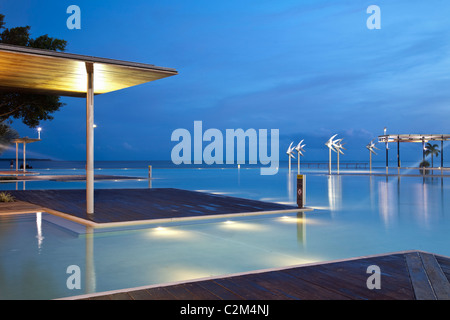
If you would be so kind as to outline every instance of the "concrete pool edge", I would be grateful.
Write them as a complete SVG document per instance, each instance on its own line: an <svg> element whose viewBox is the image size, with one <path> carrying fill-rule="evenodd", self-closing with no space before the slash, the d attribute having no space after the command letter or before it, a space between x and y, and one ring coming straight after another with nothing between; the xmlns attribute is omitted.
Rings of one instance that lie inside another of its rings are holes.
<svg viewBox="0 0 450 320"><path fill-rule="evenodd" d="M46 208L42 208L45 212L80 224L97 229L106 228L130 226L136 226L150 224L159 224L185 221L208 220L228 218L236 217L257 216L278 214L282 214L313 211L313 208L305 208L282 210L261 211L253 212L233 213L227 214L199 216L180 217L156 219L139 220L119 222L99 223L76 217L69 214Z"/></svg>
<svg viewBox="0 0 450 320"><path fill-rule="evenodd" d="M114 290L72 296L53 299L54 300L84 300L92 298L99 298L106 297L110 295L121 294L125 294L143 290L168 287L172 286L188 284L193 284L198 282L225 279L235 277L247 276L267 273L270 272L282 271L299 268L313 267L333 264L338 263L357 262L360 260L399 255L406 255L417 254L432 255L436 257L439 257L450 260L450 257L438 254L435 254L420 250L404 250L393 252L369 255L340 259L318 262L299 264L281 267L263 269L253 270L245 272L227 274L186 280L169 282L144 286Z"/></svg>

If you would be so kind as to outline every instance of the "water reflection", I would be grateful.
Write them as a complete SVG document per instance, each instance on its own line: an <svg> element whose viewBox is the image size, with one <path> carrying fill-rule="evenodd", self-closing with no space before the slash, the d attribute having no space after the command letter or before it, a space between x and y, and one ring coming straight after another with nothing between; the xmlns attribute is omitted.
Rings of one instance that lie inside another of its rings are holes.
<svg viewBox="0 0 450 320"><path fill-rule="evenodd" d="M395 194L388 177L387 175L385 181L381 180L378 183L378 200L379 214L386 227L392 225L396 222L397 218L398 207L395 206L394 203L396 200Z"/></svg>
<svg viewBox="0 0 450 320"><path fill-rule="evenodd" d="M303 247L306 245L306 217L304 212L301 212L297 213L297 239L299 244Z"/></svg>
<svg viewBox="0 0 450 320"><path fill-rule="evenodd" d="M328 178L328 197L329 205L331 212L341 209L342 205L342 183L341 176L335 175L330 175L326 178Z"/></svg>
<svg viewBox="0 0 450 320"><path fill-rule="evenodd" d="M294 202L294 175L290 174L292 173L290 171L287 175L287 182L288 198L289 202ZM296 195L296 192L295 193Z"/></svg>
<svg viewBox="0 0 450 320"><path fill-rule="evenodd" d="M387 176L385 181L382 180L378 181L378 206L379 214L386 228L398 223L400 218L417 222L421 227L430 228L430 224L433 219L439 219L440 213L445 213L444 206L445 202L444 189L444 177L423 177L421 180L410 183L410 181L403 186L403 180L412 178L398 176L397 178L390 180ZM370 189L371 194L373 189Z"/></svg>
<svg viewBox="0 0 450 320"><path fill-rule="evenodd" d="M86 294L96 292L96 278L94 258L94 231L92 227L86 226L86 247L85 251L86 263L86 268L85 275L86 273L85 282L85 288Z"/></svg>
<svg viewBox="0 0 450 320"><path fill-rule="evenodd" d="M42 231L42 212L36 212L36 225L37 233L36 237L38 241L38 252L40 253L42 246L43 241L44 239Z"/></svg>

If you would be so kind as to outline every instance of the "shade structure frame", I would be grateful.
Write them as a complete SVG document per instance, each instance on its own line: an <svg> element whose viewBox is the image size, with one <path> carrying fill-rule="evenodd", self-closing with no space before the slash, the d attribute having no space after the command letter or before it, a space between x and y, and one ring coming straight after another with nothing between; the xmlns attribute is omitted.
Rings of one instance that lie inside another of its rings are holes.
<svg viewBox="0 0 450 320"><path fill-rule="evenodd" d="M24 175L26 172L26 145L27 143L31 143L41 141L41 139L40 138L36 139L34 138L24 137L22 138L17 138L12 140L11 142L16 144L15 145L15 150L16 148L15 156L16 154L15 162L16 172L19 172L19 167L18 163L19 163L18 157L18 153L19 145L21 142L23 145L23 166L22 170Z"/></svg>
<svg viewBox="0 0 450 320"><path fill-rule="evenodd" d="M440 162L441 174L444 167L443 157L444 141L450 141L450 134L387 134L378 136L378 143L386 143L386 173L387 175L389 166L388 163L388 144L397 142L397 166L399 171L401 167L400 152L400 143L422 143L422 161L425 161L425 143L435 141L441 141L441 164Z"/></svg>
<svg viewBox="0 0 450 320"><path fill-rule="evenodd" d="M159 67L154 65L82 55L10 45L0 44L0 90L12 90L23 92L50 94L61 96L86 97L86 74L85 63L95 64L96 71L95 78L95 95L111 92L138 85L178 74L176 70L171 68Z"/></svg>
<svg viewBox="0 0 450 320"><path fill-rule="evenodd" d="M179 74L175 69L140 63L61 52L4 44L0 44L0 91L19 92L40 94L86 98L86 210L88 214L94 214L94 95L102 94L119 90Z"/></svg>

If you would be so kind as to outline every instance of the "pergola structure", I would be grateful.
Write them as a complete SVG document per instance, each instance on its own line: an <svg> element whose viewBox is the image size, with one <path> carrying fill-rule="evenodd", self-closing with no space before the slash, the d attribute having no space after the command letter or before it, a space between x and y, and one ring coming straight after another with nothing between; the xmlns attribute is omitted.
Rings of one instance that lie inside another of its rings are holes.
<svg viewBox="0 0 450 320"><path fill-rule="evenodd" d="M386 171L388 168L388 143L397 143L397 158L398 168L402 167L401 166L400 157L400 143L406 142L413 143L422 143L422 149L423 161L425 158L425 143L432 141L441 141L441 168L443 168L443 142L450 140L450 134L390 134L388 135L384 135L378 136L378 143L386 143Z"/></svg>
<svg viewBox="0 0 450 320"><path fill-rule="evenodd" d="M24 138L20 138L12 140L13 144L14 142L16 146L16 171L17 173L19 169L18 162L18 146L21 142L23 145L23 173L27 172L26 171L26 145L27 143L31 143L39 141L41 141L41 139L37 139L26 137L22 137Z"/></svg>
<svg viewBox="0 0 450 320"><path fill-rule="evenodd" d="M94 125L94 95L102 94L123 89L178 74L175 69L160 67L154 65L117 60L25 47L0 44L0 90L77 97L86 97L86 210L88 214L94 214L94 137L93 133Z"/></svg>

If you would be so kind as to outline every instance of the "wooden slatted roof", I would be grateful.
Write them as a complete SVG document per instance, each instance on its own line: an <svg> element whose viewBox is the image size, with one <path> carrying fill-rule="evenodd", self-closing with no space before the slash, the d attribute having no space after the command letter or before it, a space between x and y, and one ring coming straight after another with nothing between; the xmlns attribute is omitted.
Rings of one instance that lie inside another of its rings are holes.
<svg viewBox="0 0 450 320"><path fill-rule="evenodd" d="M178 74L176 69L160 67L149 64L144 64L75 54L10 45L0 44L0 90L28 92L51 94L66 96L85 97L87 84L86 69L86 62L94 64L94 88L95 94L101 94L118 90Z"/></svg>

